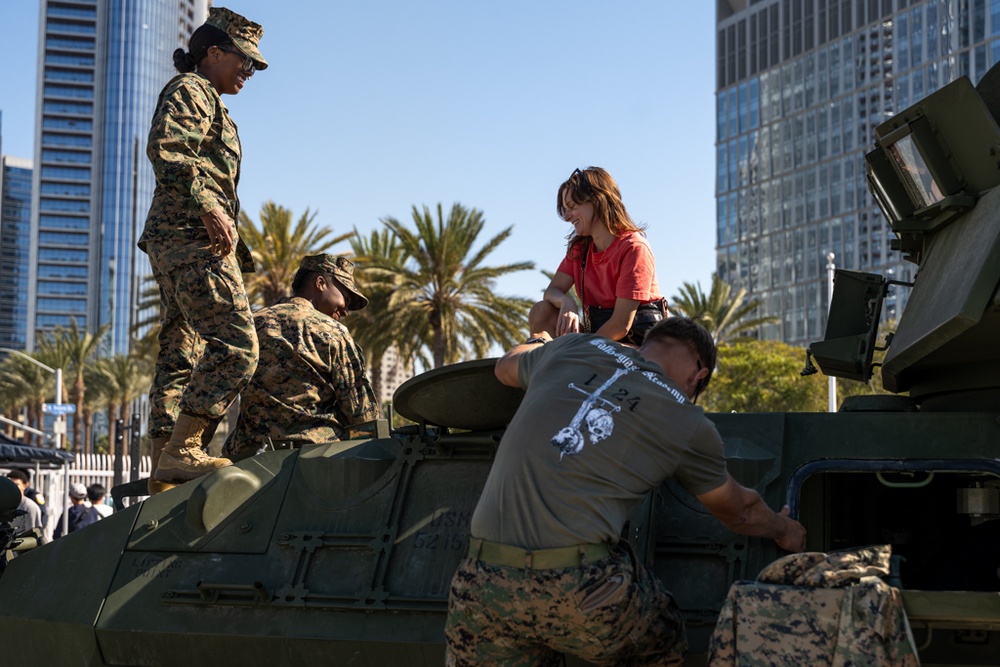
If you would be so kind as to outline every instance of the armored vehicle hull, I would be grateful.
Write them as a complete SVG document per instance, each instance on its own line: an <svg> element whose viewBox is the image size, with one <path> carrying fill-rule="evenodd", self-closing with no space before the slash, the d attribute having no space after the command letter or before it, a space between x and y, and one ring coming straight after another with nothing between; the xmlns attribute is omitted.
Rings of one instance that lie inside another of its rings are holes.
<svg viewBox="0 0 1000 667"><path fill-rule="evenodd" d="M267 453L152 498L14 560L0 583L0 627L7 638L4 665L181 666L232 664L442 665L448 583L467 546L469 522L503 429L457 432L430 427L386 438ZM994 665L1000 652L1000 597L994 592L958 592L970 568L966 550L977 536L971 523L977 490L1000 481L998 413L843 412L836 414L770 414L712 415L726 443L730 471L739 481L760 491L772 507L790 502L809 531L809 549L823 551L888 541L903 559L897 576L924 665ZM692 651L688 664L703 663L708 637L731 582L751 578L779 554L772 542L736 535L722 528L691 495L669 482L635 512L626 531L628 539L673 591L685 616ZM464 376L474 369L485 384L491 380L491 362L472 362L453 369ZM969 499L966 515L956 512L955 497Z"/></svg>

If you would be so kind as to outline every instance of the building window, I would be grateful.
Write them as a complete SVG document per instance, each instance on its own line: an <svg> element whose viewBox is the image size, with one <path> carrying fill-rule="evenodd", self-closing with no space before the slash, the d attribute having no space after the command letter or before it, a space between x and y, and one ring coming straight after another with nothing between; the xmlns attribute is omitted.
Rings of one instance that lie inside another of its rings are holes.
<svg viewBox="0 0 1000 667"><path fill-rule="evenodd" d="M73 33L87 35L96 35L96 26L92 23L73 23L49 19L46 24L46 28L47 32Z"/></svg>
<svg viewBox="0 0 1000 667"><path fill-rule="evenodd" d="M62 296L80 296L85 297L87 293L87 284L84 282L57 282L39 281L38 286L39 293Z"/></svg>
<svg viewBox="0 0 1000 667"><path fill-rule="evenodd" d="M91 175L91 170L87 168L53 167L48 166L42 166L41 174L43 179L62 179L85 180L89 180Z"/></svg>
<svg viewBox="0 0 1000 667"><path fill-rule="evenodd" d="M92 71L76 70L66 70L47 68L45 71L45 79L55 81L64 81L78 83L92 83L94 80L94 75Z"/></svg>
<svg viewBox="0 0 1000 667"><path fill-rule="evenodd" d="M89 213L89 201L84 201L62 200L41 199L40 204L40 211L70 212Z"/></svg>
<svg viewBox="0 0 1000 667"><path fill-rule="evenodd" d="M89 197L90 193L90 184L79 184L60 182L42 182L40 188L41 194L46 195L81 196Z"/></svg>
<svg viewBox="0 0 1000 667"><path fill-rule="evenodd" d="M79 217L63 216L43 214L39 216L39 226L43 229L87 230L89 230L89 218L85 217Z"/></svg>
<svg viewBox="0 0 1000 667"><path fill-rule="evenodd" d="M41 312L57 312L82 313L86 312L86 301L81 299L55 298L39 297L37 301L38 310Z"/></svg>
<svg viewBox="0 0 1000 667"><path fill-rule="evenodd" d="M92 137L88 135L71 135L51 133L43 133L42 140L43 146L64 146L86 148L92 147L93 143Z"/></svg>
<svg viewBox="0 0 1000 667"><path fill-rule="evenodd" d="M88 267L48 264L40 264L38 268L38 274L39 278L47 278L56 279L65 278L69 279L76 278L80 278L87 279Z"/></svg>
<svg viewBox="0 0 1000 667"><path fill-rule="evenodd" d="M76 103L61 101L46 100L43 106L44 113L76 114L83 115L92 114L93 110L92 104L86 103Z"/></svg>
<svg viewBox="0 0 1000 667"><path fill-rule="evenodd" d="M96 19L96 8L69 7L52 4L48 4L48 16L52 17Z"/></svg>
<svg viewBox="0 0 1000 667"><path fill-rule="evenodd" d="M86 328L86 316L81 313L73 316L67 315L61 315L39 314L36 319L36 325L43 328L66 327L71 326L74 320L79 328Z"/></svg>
<svg viewBox="0 0 1000 667"><path fill-rule="evenodd" d="M45 43L47 49L75 49L93 51L95 47L95 39L48 36Z"/></svg>
<svg viewBox="0 0 1000 667"><path fill-rule="evenodd" d="M88 119L70 118L59 117L59 118L47 116L43 118L43 129L56 130L61 129L79 131L92 131L93 127L92 121Z"/></svg>
<svg viewBox="0 0 1000 667"><path fill-rule="evenodd" d="M46 232L44 231L39 234L39 243L46 246L53 245L65 245L78 247L87 245L88 239L87 233L74 233Z"/></svg>
<svg viewBox="0 0 1000 667"><path fill-rule="evenodd" d="M91 157L89 152L60 151L61 150L42 150L42 158L43 162L64 162L82 164L87 164L91 162Z"/></svg>
<svg viewBox="0 0 1000 667"><path fill-rule="evenodd" d="M54 85L46 85L44 88L44 95L47 97L65 97L87 99L93 99L93 91L90 87L82 88Z"/></svg>

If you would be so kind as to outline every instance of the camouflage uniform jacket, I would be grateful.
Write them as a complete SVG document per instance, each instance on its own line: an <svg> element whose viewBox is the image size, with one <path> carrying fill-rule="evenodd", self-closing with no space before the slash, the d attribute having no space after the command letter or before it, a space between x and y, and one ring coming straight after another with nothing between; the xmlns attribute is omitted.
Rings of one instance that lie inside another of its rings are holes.
<svg viewBox="0 0 1000 667"><path fill-rule="evenodd" d="M237 189L240 174L241 146L237 130L219 94L205 76L197 73L176 75L161 91L147 141L147 155L152 164L156 182L153 198L138 246L148 253L147 244L152 244L169 265L181 265L196 255L196 249L208 249L209 237L200 216L220 206L235 223L239 212ZM236 248L240 269L246 273L254 270L250 251L240 238Z"/></svg>
<svg viewBox="0 0 1000 667"><path fill-rule="evenodd" d="M345 434L347 426L378 419L377 401L366 376L363 354L344 325L317 310L307 299L293 297L271 307L260 310L254 316L260 349L259 362L251 383L242 391L239 423L225 450L227 454L252 453L271 442L277 446L296 446L340 440Z"/></svg>
<svg viewBox="0 0 1000 667"><path fill-rule="evenodd" d="M882 666L917 667L919 662L898 589L888 586L879 578L889 573L890 546L885 545L836 552L791 554L770 564L759 574L757 582L735 582L730 590L709 643L709 667L773 665L801 665L841 667Z"/></svg>

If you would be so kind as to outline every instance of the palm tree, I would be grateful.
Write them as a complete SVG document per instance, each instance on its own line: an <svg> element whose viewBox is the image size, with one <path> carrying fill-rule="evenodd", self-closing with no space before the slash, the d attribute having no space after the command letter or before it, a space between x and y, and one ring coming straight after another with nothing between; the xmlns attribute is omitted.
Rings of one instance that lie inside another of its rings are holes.
<svg viewBox="0 0 1000 667"><path fill-rule="evenodd" d="M295 272L304 256L326 252L334 245L352 237L354 232L330 238L332 230L326 227L316 228L313 223L317 214L306 211L292 227L292 211L268 201L262 207L260 215L261 227L257 227L245 212L241 212L238 223L240 236L250 245L258 271L245 275L247 294L252 305L258 307L272 305L288 294ZM158 342L161 314L161 297L159 286L149 275L140 294L138 312L144 316L132 326L131 334L139 337L133 343L132 349L134 354L154 364L159 347Z"/></svg>
<svg viewBox="0 0 1000 667"><path fill-rule="evenodd" d="M94 415L106 405L107 381L101 367L105 357L98 357L95 362L87 365L84 370L86 390L83 407L83 442L90 444L91 450L96 443L93 432ZM111 423L108 427L110 438L111 432Z"/></svg>
<svg viewBox="0 0 1000 667"><path fill-rule="evenodd" d="M24 358L12 355L0 363L0 392L8 404L12 406L14 413L23 406L27 411L27 425L38 430L42 424L42 405L54 392L54 376L46 370ZM46 363L37 352L27 355ZM32 435L30 440L39 445L38 436Z"/></svg>
<svg viewBox="0 0 1000 667"><path fill-rule="evenodd" d="M287 295L294 275L303 257L325 252L336 244L349 238L351 233L329 238L333 231L328 227L314 227L315 213L305 212L293 226L291 210L277 205L271 200L262 205L260 216L261 228L257 227L245 212L240 212L238 228L240 236L251 249L258 272L245 276L248 296L252 305L267 307L274 304Z"/></svg>
<svg viewBox="0 0 1000 667"><path fill-rule="evenodd" d="M13 419L23 405L19 396L15 395L17 378L8 375L8 371L4 362L0 362L0 415L8 419ZM13 436L13 426L5 422L0 423L0 431L10 436Z"/></svg>
<svg viewBox="0 0 1000 667"><path fill-rule="evenodd" d="M84 375L86 367L97 353L103 338L110 326L105 324L92 334L80 328L73 317L68 328L58 327L40 340L40 349L48 349L50 353L60 355L62 363L57 367L68 368L72 376L71 394L77 411L73 415L73 451L80 454L83 450L83 426L84 418L85 382Z"/></svg>
<svg viewBox="0 0 1000 667"><path fill-rule="evenodd" d="M399 245L398 255L391 257L366 257L363 266L365 276L391 289L385 314L380 325L393 330L393 338L404 356L411 350L422 356L424 350L429 348L434 367L456 362L471 355L486 356L493 345L509 348L522 337L527 326L527 314L532 302L528 299L495 295L494 289L497 278L516 271L534 269L534 262L521 262L492 267L482 265L488 255L510 236L512 227L508 227L474 252L473 247L485 224L482 212L467 209L456 203L445 221L441 204L437 206L437 220L426 206L420 211L414 206L412 210L415 232L390 216L381 220Z"/></svg>
<svg viewBox="0 0 1000 667"><path fill-rule="evenodd" d="M115 424L117 419L121 419L127 425L131 417L130 411L131 401L148 391L151 380L150 368L132 356L117 354L99 359L94 369L95 381L100 388L100 403L107 411L109 427L109 453L113 456L116 452L115 445L116 441Z"/></svg>
<svg viewBox="0 0 1000 667"><path fill-rule="evenodd" d="M746 288L740 288L734 295L730 285L721 280L717 273L713 273L711 292L706 296L702 290L699 282L696 286L686 281L680 291L680 295L672 297L670 306L672 311L677 311L703 325L712 335L716 343L721 345L764 324L778 323L778 318L772 316L750 317L760 305L759 299L753 299L745 302L747 292Z"/></svg>
<svg viewBox="0 0 1000 667"><path fill-rule="evenodd" d="M373 391L378 398L382 395L382 359L389 349L396 345L396 331L388 324L392 318L386 316L389 311L389 301L396 288L395 275L387 274L377 276L364 268L376 261L397 266L405 264L407 260L402 247L397 239L387 228L372 231L369 237L363 237L356 229L350 241L356 265L355 278L361 290L369 300L369 308L352 313L348 322L354 340L362 348L371 375ZM400 358L409 359L419 350L407 350L405 354L400 354Z"/></svg>
<svg viewBox="0 0 1000 667"><path fill-rule="evenodd" d="M137 308L139 319L131 328L130 333L133 337L130 344L130 353L153 367L159 348L158 338L161 327L161 296L159 286L150 274L143 282L144 286L140 293Z"/></svg>

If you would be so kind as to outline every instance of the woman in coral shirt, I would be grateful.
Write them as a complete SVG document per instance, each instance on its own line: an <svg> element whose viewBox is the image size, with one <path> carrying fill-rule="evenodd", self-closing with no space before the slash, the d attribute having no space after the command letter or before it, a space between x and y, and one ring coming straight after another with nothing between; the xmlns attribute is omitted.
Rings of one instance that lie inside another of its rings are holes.
<svg viewBox="0 0 1000 667"><path fill-rule="evenodd" d="M654 257L642 229L634 223L626 210L616 183L608 172L597 167L574 171L558 190L557 211L562 218L573 225L566 255L540 301L533 306L529 314L529 325L532 333L548 332L552 337L574 332L595 333L613 340L639 345L646 331L667 314L666 303L657 285ZM576 301L568 292L574 287L582 307L582 314Z"/></svg>

